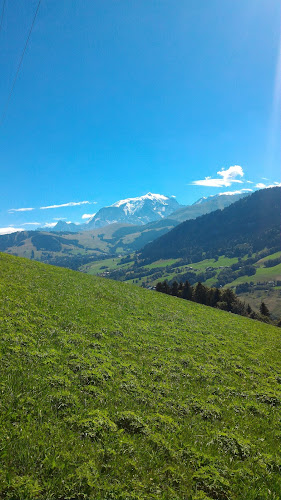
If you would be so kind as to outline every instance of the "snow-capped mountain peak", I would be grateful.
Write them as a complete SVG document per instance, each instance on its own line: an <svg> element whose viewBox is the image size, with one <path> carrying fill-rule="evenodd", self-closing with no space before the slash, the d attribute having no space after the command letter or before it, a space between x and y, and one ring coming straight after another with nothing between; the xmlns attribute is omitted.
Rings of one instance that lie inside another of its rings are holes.
<svg viewBox="0 0 281 500"><path fill-rule="evenodd" d="M208 198L207 197L203 197L197 200L197 201L192 204L195 205L196 205L204 203Z"/></svg>
<svg viewBox="0 0 281 500"><path fill-rule="evenodd" d="M158 201L159 202L165 204L165 201L169 199L169 198L163 195L157 194L150 193L150 192L145 195L139 197L124 199L125 200L120 200L111 205L113 207L119 207L122 205L135 205L141 203L146 200Z"/></svg>
<svg viewBox="0 0 281 500"><path fill-rule="evenodd" d="M161 219L169 215L176 210L180 208L180 206L174 197L168 197L160 194L150 193L151 192L139 197L123 199L116 202L110 206L102 208L97 214L88 221L88 226L91 226L91 228L100 227L116 222L140 225Z"/></svg>

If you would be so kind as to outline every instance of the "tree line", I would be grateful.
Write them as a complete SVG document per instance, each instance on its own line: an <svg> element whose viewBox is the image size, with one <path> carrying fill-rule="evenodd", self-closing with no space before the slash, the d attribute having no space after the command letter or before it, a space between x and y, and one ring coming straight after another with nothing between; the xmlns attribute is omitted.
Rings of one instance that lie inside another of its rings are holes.
<svg viewBox="0 0 281 500"><path fill-rule="evenodd" d="M171 285L166 281L156 283L156 291L180 298L223 310L236 314L269 323L273 323L270 318L270 313L268 308L264 302L261 302L259 313L253 311L250 305L241 301L231 289L210 288L199 282L194 287L187 281L184 283L177 283L175 280ZM281 319L277 325L277 326L281 326Z"/></svg>

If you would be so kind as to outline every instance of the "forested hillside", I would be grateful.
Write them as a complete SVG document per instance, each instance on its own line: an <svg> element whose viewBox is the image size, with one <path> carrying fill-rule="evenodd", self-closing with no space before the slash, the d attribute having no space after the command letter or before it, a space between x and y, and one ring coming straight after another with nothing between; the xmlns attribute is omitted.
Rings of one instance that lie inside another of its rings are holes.
<svg viewBox="0 0 281 500"><path fill-rule="evenodd" d="M280 224L281 202L281 187L257 191L251 195L241 199L223 210L219 210L190 221L183 222L167 234L147 245L140 253L140 258L152 262L159 259L178 258L190 259L190 263L204 259L222 255L229 257L240 256L268 248L274 251L280 250Z"/></svg>

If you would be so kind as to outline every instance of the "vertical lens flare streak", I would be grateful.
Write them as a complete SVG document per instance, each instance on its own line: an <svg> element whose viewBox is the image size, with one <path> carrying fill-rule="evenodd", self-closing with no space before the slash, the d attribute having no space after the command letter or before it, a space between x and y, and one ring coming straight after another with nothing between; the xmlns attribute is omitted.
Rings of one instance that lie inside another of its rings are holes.
<svg viewBox="0 0 281 500"><path fill-rule="evenodd" d="M281 33L280 35L280 39L276 67L274 82L272 109L270 118L269 127L267 150L266 163L266 173L270 174L276 160L280 159L280 130L281 108Z"/></svg>

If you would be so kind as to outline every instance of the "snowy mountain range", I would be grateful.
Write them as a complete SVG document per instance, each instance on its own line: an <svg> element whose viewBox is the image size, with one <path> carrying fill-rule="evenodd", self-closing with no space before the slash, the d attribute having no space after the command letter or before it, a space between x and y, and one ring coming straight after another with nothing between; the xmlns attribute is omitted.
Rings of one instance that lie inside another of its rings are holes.
<svg viewBox="0 0 281 500"><path fill-rule="evenodd" d="M188 206L180 205L174 197L168 197L160 194L148 193L146 195L117 201L112 205L107 207L103 207L84 224L76 224L63 221L59 221L53 228L43 229L40 230L51 232L81 232L103 227L115 223L137 225L141 226L164 219L168 219L178 223L189 219L193 219L202 215L218 209L223 209L241 198L248 195L248 193L239 193L235 194L229 193L223 193L207 197L203 197L193 204Z"/></svg>
<svg viewBox="0 0 281 500"><path fill-rule="evenodd" d="M148 193L146 195L134 198L130 198L118 201L111 206L100 209L87 223L87 230L102 227L109 224L116 223L124 223L138 225L142 225L163 219L182 207L181 206L174 197L168 197L160 194Z"/></svg>
<svg viewBox="0 0 281 500"><path fill-rule="evenodd" d="M182 222L186 220L193 219L219 209L221 210L227 207L240 199L249 195L249 193L243 193L245 192L236 194L230 193L221 193L216 195L212 195L208 197L203 197L201 198L191 205L185 206L179 210L173 213L171 217L174 221Z"/></svg>

